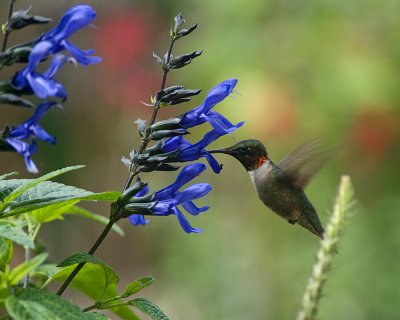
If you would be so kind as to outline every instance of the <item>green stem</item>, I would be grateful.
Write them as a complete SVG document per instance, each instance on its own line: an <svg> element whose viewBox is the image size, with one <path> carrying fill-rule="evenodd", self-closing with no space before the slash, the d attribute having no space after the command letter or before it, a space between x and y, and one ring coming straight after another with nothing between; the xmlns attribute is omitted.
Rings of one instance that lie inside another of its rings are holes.
<svg viewBox="0 0 400 320"><path fill-rule="evenodd" d="M25 249L25 262L29 261L31 257L31 249L27 247ZM23 282L23 288L27 288L28 287L29 279L29 273L24 277Z"/></svg>
<svg viewBox="0 0 400 320"><path fill-rule="evenodd" d="M101 305L104 306L108 303L121 299L121 296L117 296L115 297L101 301ZM84 312L90 311L98 308L98 304L94 304L90 306L83 309ZM115 306L114 304L111 306ZM105 308L100 308L103 309ZM120 305L119 303L118 305Z"/></svg>
<svg viewBox="0 0 400 320"><path fill-rule="evenodd" d="M121 306L126 306L129 304L127 303L115 303L117 304L113 304L113 305L102 308L99 308L95 305L90 306L82 310L85 312L92 311L90 310L96 309L105 310L103 309L112 308L110 307L115 308ZM138 317L137 319L139 319Z"/></svg>
<svg viewBox="0 0 400 320"><path fill-rule="evenodd" d="M9 32L5 31L4 37L3 40L1 52L4 52L6 48L9 34ZM13 10L13 8L15 0L10 0L10 2L8 14L7 21L8 21L12 14Z"/></svg>
<svg viewBox="0 0 400 320"><path fill-rule="evenodd" d="M93 309L97 309L97 307L95 304L93 305L83 309L83 312L87 312L93 310Z"/></svg>
<svg viewBox="0 0 400 320"><path fill-rule="evenodd" d="M21 214L22 213L18 213L18 212L16 213L2 214L1 217L1 219L3 219L7 218Z"/></svg>
<svg viewBox="0 0 400 320"><path fill-rule="evenodd" d="M53 280L51 277L47 277L49 278L44 282L40 288L41 289L42 289L46 288L49 283Z"/></svg>
<svg viewBox="0 0 400 320"><path fill-rule="evenodd" d="M118 216L121 210L120 208L115 215L115 219L109 221L109 222L93 246L88 253L93 255L104 240L108 234L114 224L118 220ZM80 271L84 266L87 262L83 262L78 264L68 277L64 282L56 294L60 297L70 284L75 277ZM135 164L134 168L131 171L127 179L122 192L129 188L132 182L134 177L139 173L137 172L138 164ZM152 115L149 124L150 127L153 123L154 124L158 111L160 107L160 103L161 102L157 101L154 106ZM172 49L176 38L172 38L167 54L166 64L168 65L169 61L170 61ZM162 91L165 87L168 71L169 70L164 70L163 77L161 82L160 91ZM147 139L143 139L139 150L139 154L142 154L146 148L149 141Z"/></svg>
<svg viewBox="0 0 400 320"><path fill-rule="evenodd" d="M317 260L313 267L312 274L309 280L303 297L301 309L298 314L297 320L316 320L318 309L322 295L322 291L330 270L333 259L337 252L337 244L342 233L344 227L349 218L351 211L353 192L350 179L348 176L342 176L332 215L329 223L324 234L324 238L321 242L320 248L317 254Z"/></svg>
<svg viewBox="0 0 400 320"><path fill-rule="evenodd" d="M32 238L33 242L35 240L42 225L43 224L38 224L35 229L34 234L33 232Z"/></svg>
<svg viewBox="0 0 400 320"><path fill-rule="evenodd" d="M60 296L61 296L66 289L75 277L84 266L87 262L80 262L75 268L64 282L56 294ZM101 234L95 243L89 251L88 253L92 255L93 255L104 240L108 234L115 222L111 220L110 220Z"/></svg>
<svg viewBox="0 0 400 320"><path fill-rule="evenodd" d="M28 230L33 242L35 240L37 236L41 226L41 224L38 224L35 229L33 233L31 231L33 230ZM27 247L25 247L25 262L29 261L31 258L32 251L31 248ZM29 283L29 273L24 277L23 284L23 288L27 288Z"/></svg>
<svg viewBox="0 0 400 320"><path fill-rule="evenodd" d="M3 53L6 49L8 39L9 35L9 32L5 31L2 46L1 53ZM13 11L13 7L15 2L15 0L10 0L9 10L8 15L7 22L11 16ZM5 65L0 65L0 72L1 72L4 66Z"/></svg>
<svg viewBox="0 0 400 320"><path fill-rule="evenodd" d="M138 167L138 163L136 163L130 171L131 171L130 175L125 186L125 190L131 184L133 179L139 172L137 171ZM149 123L149 127L154 124L158 111L160 108L160 101L157 101L154 106L152 115ZM167 68L170 61L172 52L173 46L175 42L175 38L172 38L171 41L167 54L167 58L166 60ZM163 76L160 88L160 91L164 90L169 69L165 70L164 71ZM142 142L138 152L140 154L142 154L146 148L149 141L148 141L147 137L145 137Z"/></svg>

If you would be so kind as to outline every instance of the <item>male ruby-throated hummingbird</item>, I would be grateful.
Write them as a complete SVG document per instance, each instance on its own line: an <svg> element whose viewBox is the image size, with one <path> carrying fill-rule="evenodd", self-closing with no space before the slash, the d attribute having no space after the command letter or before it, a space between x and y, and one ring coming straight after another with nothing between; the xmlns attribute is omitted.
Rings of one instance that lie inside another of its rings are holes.
<svg viewBox="0 0 400 320"><path fill-rule="evenodd" d="M323 239L324 230L315 209L305 194L303 190L313 175L326 163L329 158L327 154L318 156L318 149L319 145L318 141L313 141L300 146L276 165L269 158L266 148L260 141L251 139L242 141L226 149L215 150L209 151L212 153L222 153L230 155L237 159L242 164L249 174L261 201L269 208L292 224L297 223Z"/></svg>

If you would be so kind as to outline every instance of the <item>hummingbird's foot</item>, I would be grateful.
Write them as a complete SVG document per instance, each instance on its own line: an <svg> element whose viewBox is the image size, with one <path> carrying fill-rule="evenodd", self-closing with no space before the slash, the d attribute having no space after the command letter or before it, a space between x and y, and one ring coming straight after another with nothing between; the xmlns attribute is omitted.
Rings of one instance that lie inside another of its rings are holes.
<svg viewBox="0 0 400 320"><path fill-rule="evenodd" d="M293 225L296 224L297 221L296 220L288 219L287 221L291 224Z"/></svg>

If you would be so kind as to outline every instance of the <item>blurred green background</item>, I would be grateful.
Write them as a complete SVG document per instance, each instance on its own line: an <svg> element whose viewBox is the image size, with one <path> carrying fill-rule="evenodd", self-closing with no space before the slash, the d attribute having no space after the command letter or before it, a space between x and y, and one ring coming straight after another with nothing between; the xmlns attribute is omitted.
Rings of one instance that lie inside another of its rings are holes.
<svg viewBox="0 0 400 320"><path fill-rule="evenodd" d="M151 110L140 104L159 88L161 73L150 54L154 51L163 56L168 44L168 33L174 16L181 11L189 24L199 23L199 30L177 44L175 54L204 49L204 54L186 68L170 73L168 85L183 84L190 88L202 88L204 92L190 103L161 111L159 119L178 114L199 104L208 90L224 79L238 77L237 94L215 108L233 122L246 121L245 126L233 134L237 140L257 137L265 143L273 160L278 161L298 145L317 136L323 138L327 146L344 145L340 153L312 181L307 192L324 222L328 221L331 206L341 174L351 174L358 201L356 213L341 240L339 252L326 286L320 310L320 319L400 319L400 281L400 173L399 169L400 39L400 2L395 0L362 0L344 1L290 0L150 1L87 1L99 12L93 29L88 28L73 36L72 41L84 48L94 48L103 59L102 64L86 67L67 66L56 76L66 87L70 99L64 104L65 112L53 109L43 120L42 125L58 139L56 147L42 144L35 160L42 173L72 164L87 164L86 169L61 177L60 181L95 191L121 190L128 172L120 161L138 142L133 121L138 117L149 119ZM222 319L294 319L319 245L317 239L299 226L294 227L270 212L258 199L248 176L239 163L230 158L219 156L224 169L219 176L208 170L198 179L213 184L213 191L201 204L211 205L210 210L190 220L193 225L204 229L203 234L184 234L174 217L153 219L146 227L135 228L124 222L125 238L112 234L97 253L121 275L121 288L132 279L151 274L156 278L155 284L142 293L159 305L173 320ZM57 262L74 252L87 250L102 230L102 226L73 217L44 227L40 236ZM15 8L25 8L33 3L33 13L53 17L52 27L67 8L79 2L42 0L34 2L18 0ZM3 154L0 159L0 172L24 171L23 162L16 154ZM4 106L1 111L1 125L25 120L31 112ZM173 181L176 173L159 173L142 176L155 191ZM10 36L10 45L39 35L49 27L37 26ZM210 129L206 126L192 130L191 141L197 141ZM223 147L233 144L233 139L226 135L212 146ZM107 216L108 206L96 205L88 207ZM7 1L1 1L0 8L2 22L6 17ZM16 69L2 70L2 79L12 75ZM70 291L68 297L81 297Z"/></svg>

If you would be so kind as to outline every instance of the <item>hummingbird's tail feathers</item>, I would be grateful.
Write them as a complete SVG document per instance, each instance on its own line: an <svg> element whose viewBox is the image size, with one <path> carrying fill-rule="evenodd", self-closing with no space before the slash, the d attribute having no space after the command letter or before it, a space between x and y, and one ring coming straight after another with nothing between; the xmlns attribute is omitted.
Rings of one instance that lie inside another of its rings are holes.
<svg viewBox="0 0 400 320"><path fill-rule="evenodd" d="M299 217L297 223L303 227L319 237L321 239L323 239L325 230L322 226L317 214L306 214L302 212Z"/></svg>

